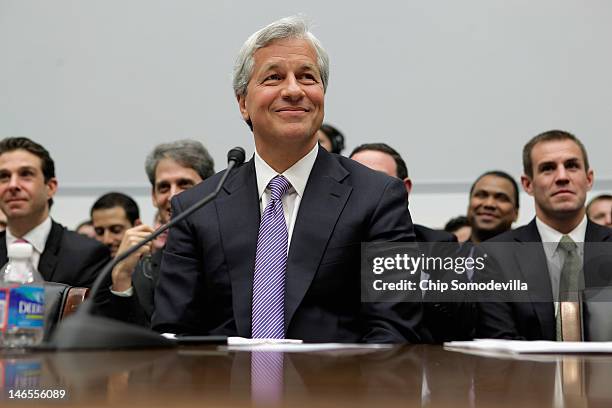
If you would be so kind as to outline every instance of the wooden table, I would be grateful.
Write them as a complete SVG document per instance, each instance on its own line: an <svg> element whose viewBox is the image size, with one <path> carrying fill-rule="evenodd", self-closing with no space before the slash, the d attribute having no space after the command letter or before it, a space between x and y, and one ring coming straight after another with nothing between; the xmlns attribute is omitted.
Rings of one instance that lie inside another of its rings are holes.
<svg viewBox="0 0 612 408"><path fill-rule="evenodd" d="M0 356L3 376L0 380L1 392L0 406L104 406L147 407L255 406L352 407L418 406L439 407L535 407L564 406L612 407L612 356L541 356L519 359L473 355L447 351L440 346L418 345L371 351L334 351L310 353L258 354L243 351L233 352L221 347L207 346L163 350L10 354L5 351ZM18 390L65 390L65 399L9 399ZM261 357L277 361L258 368L254 363ZM251 371L260 373L254 378Z"/></svg>

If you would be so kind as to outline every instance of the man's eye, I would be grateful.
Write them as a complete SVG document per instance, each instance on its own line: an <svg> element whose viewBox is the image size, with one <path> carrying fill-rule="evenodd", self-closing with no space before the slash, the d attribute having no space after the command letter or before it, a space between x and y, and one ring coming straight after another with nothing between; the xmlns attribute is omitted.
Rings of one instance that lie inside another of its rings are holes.
<svg viewBox="0 0 612 408"><path fill-rule="evenodd" d="M271 74L266 77L264 81L276 81L281 79L280 75L278 74Z"/></svg>
<svg viewBox="0 0 612 408"><path fill-rule="evenodd" d="M94 230L96 235L98 236L102 236L104 233L104 229L102 228L95 228Z"/></svg>
<svg viewBox="0 0 612 408"><path fill-rule="evenodd" d="M300 79L302 82L309 83L317 83L317 79L313 74L309 73L306 73L302 75Z"/></svg>
<svg viewBox="0 0 612 408"><path fill-rule="evenodd" d="M123 231L123 227L121 226L112 226L110 229L111 233L116 234L118 234L122 232Z"/></svg>

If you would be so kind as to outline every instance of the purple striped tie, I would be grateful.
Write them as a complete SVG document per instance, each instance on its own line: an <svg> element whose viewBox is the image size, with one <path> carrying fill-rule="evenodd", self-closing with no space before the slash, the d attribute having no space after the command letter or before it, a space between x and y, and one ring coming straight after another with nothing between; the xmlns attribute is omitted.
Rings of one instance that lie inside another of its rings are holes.
<svg viewBox="0 0 612 408"><path fill-rule="evenodd" d="M263 212L260 225L256 253L253 289L252 312L252 338L284 338L284 307L285 273L287 260L288 234L281 198L289 189L291 185L285 177L278 175L271 180L268 187L271 191L270 200Z"/></svg>

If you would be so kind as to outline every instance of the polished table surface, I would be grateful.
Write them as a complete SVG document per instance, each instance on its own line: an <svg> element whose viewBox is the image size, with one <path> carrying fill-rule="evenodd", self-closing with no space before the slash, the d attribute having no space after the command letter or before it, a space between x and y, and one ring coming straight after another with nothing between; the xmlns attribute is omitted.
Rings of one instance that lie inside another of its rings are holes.
<svg viewBox="0 0 612 408"><path fill-rule="evenodd" d="M275 353L231 351L224 347L212 346L184 347L166 350L34 353L0 352L0 406L118 406L133 407L270 406L339 407L369 406L486 407L533 407L566 406L612 407L612 356L533 356L517 358L506 356L484 356L448 351L438 345L395 346L384 350L343 350L302 353ZM53 390L66 392L63 399L29 399L25 392L16 397L16 390Z"/></svg>

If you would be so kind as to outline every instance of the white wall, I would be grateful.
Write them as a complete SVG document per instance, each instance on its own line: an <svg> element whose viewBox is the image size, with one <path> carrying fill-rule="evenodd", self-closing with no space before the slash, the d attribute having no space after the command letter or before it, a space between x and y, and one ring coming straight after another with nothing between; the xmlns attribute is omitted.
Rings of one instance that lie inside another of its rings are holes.
<svg viewBox="0 0 612 408"><path fill-rule="evenodd" d="M575 132L588 146L599 190L612 190L611 129L612 54L609 50L612 33L612 2L605 0L464 0L347 2L314 0L304 3L274 1L124 0L0 0L0 136L26 135L48 147L55 159L61 187L53 215L71 227L86 216L94 197L112 189L135 194L147 219L152 216L143 159L156 143L187 137L201 140L210 149L220 171L224 166L226 150L238 144L253 152L250 131L241 121L231 89L230 74L235 53L249 34L277 18L301 11L314 21L313 30L330 53L332 63L325 118L346 132L349 149L363 142L386 141L404 154L416 186L411 205L418 221L435 226L464 211L462 192L481 172L495 168L520 176L520 148L532 135L555 127Z"/></svg>

